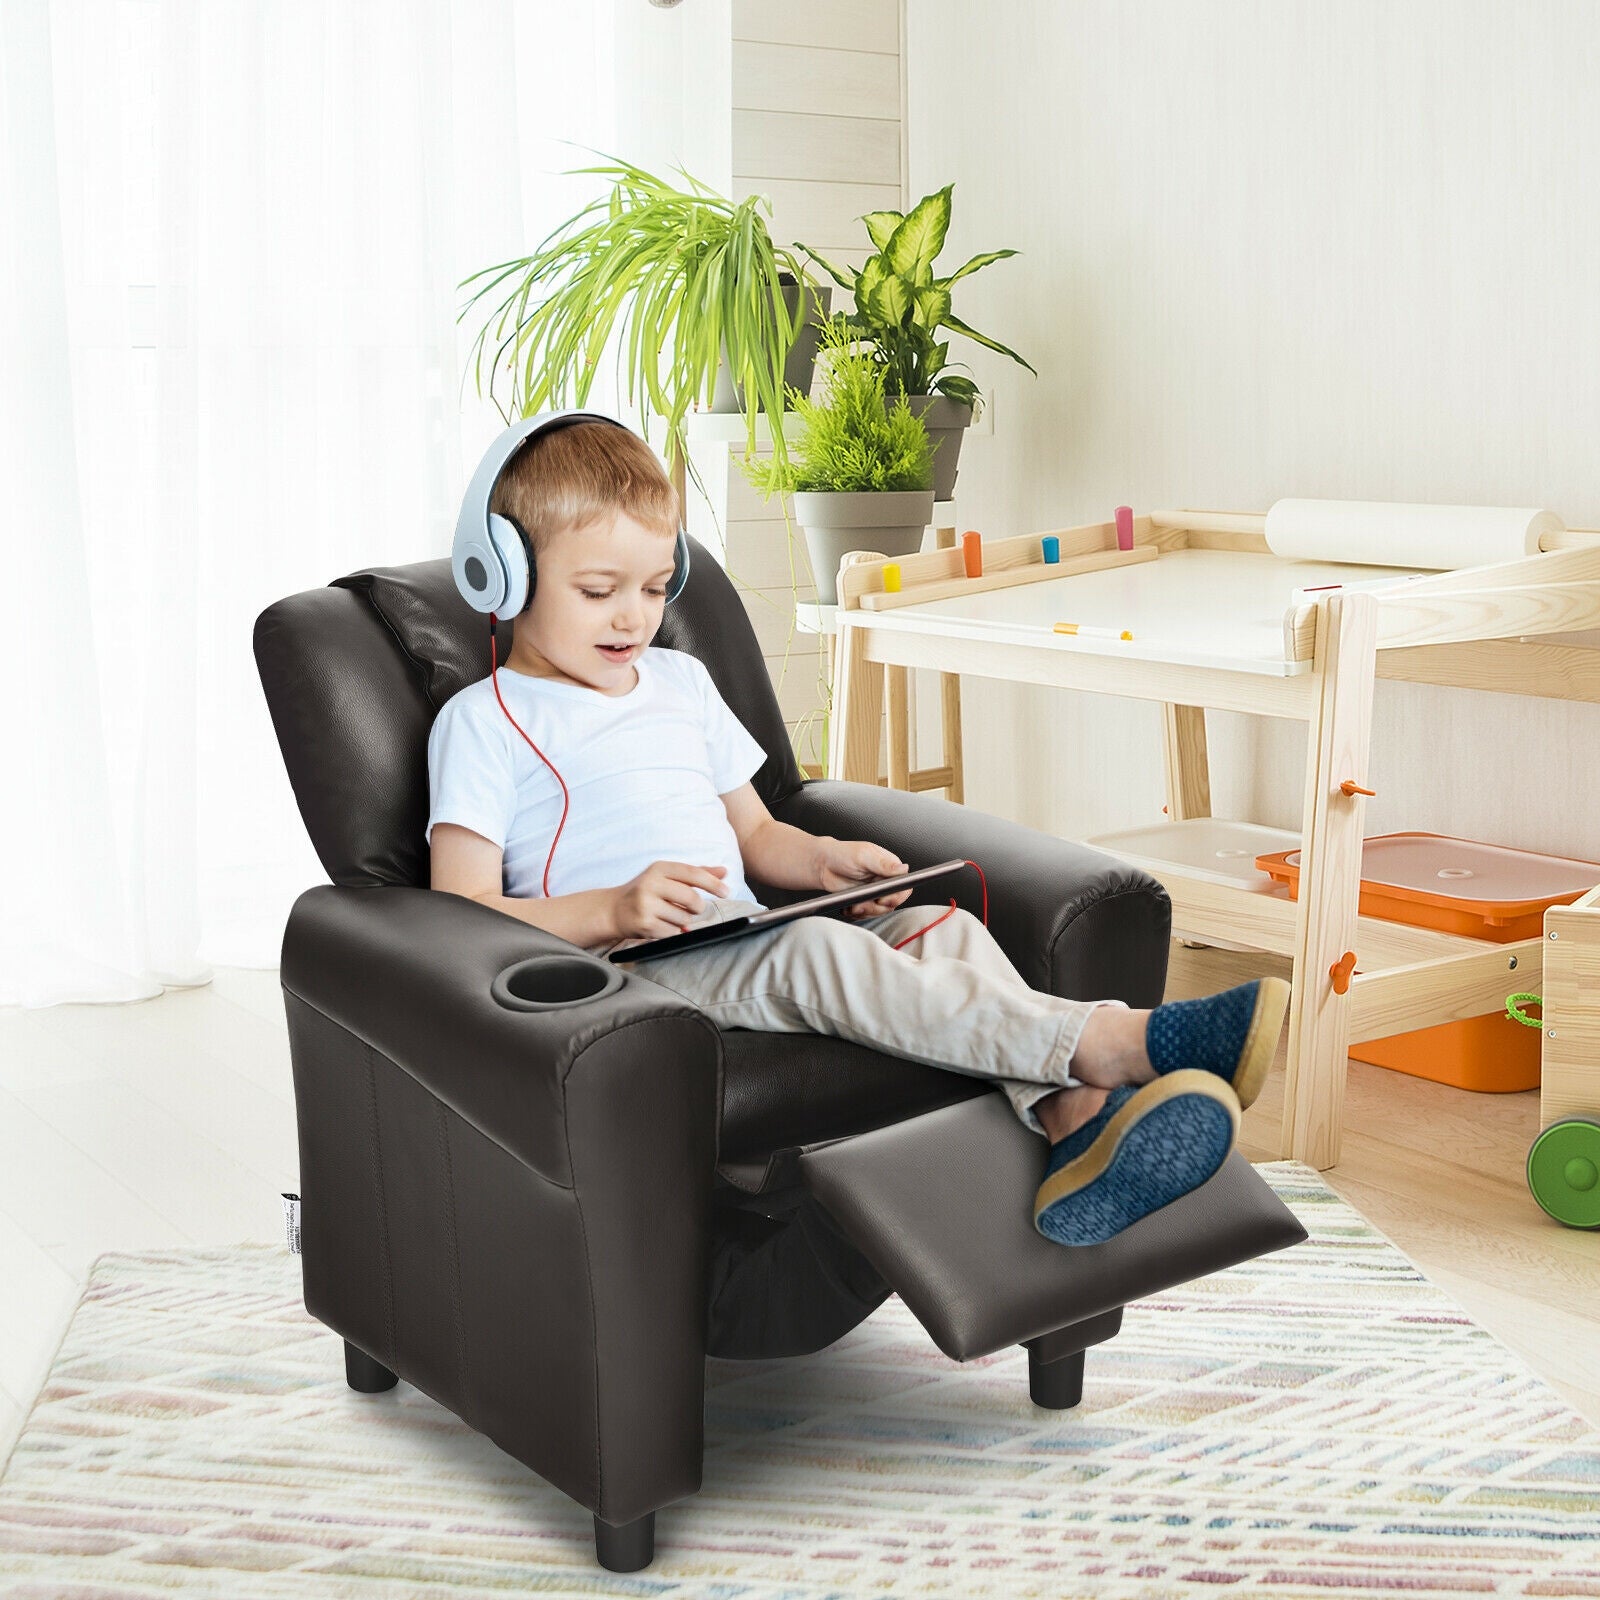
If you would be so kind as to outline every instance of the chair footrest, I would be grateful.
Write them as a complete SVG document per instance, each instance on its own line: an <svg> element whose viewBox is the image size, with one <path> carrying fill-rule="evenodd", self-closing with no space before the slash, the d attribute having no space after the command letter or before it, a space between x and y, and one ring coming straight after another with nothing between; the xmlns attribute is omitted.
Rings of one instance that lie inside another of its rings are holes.
<svg viewBox="0 0 1600 1600"><path fill-rule="evenodd" d="M1067 1248L1043 1238L1032 1225L1032 1200L1045 1168L1046 1142L1023 1125L1002 1095L992 1092L866 1133L807 1147L800 1152L800 1179L928 1330L939 1349L956 1360L968 1360L1084 1320L1178 1284L1304 1240L1299 1221L1236 1150L1208 1182L1099 1245Z"/></svg>

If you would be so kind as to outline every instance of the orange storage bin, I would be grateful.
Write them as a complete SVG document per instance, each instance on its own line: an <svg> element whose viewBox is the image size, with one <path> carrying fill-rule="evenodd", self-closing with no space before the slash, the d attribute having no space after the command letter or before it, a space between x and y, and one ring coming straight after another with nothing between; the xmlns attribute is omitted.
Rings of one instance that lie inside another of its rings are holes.
<svg viewBox="0 0 1600 1600"><path fill-rule="evenodd" d="M1546 907L1574 902L1600 882L1600 864L1537 854L1425 832L1406 832L1365 839L1358 907L1360 914L1503 944L1541 935ZM1350 1045L1351 1058L1478 1092L1515 1092L1539 1086L1541 1033L1511 1020L1503 1011ZM1300 850L1257 856L1256 865L1297 897Z"/></svg>

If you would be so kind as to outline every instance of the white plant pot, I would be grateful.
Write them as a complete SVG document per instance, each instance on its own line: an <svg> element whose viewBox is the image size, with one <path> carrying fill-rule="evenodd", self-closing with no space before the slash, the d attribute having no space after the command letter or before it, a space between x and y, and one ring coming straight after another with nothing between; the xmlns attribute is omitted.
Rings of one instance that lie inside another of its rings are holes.
<svg viewBox="0 0 1600 1600"><path fill-rule="evenodd" d="M933 516L934 489L876 492L796 492L793 497L794 515L805 532L819 603L837 604L836 577L842 555L853 550L876 551L890 557L917 553Z"/></svg>

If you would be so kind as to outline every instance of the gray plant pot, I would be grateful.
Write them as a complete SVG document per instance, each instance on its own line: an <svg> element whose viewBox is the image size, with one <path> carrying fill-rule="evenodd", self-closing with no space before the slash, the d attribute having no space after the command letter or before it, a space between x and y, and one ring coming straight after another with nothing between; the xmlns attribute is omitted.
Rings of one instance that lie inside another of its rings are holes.
<svg viewBox="0 0 1600 1600"><path fill-rule="evenodd" d="M784 380L786 388L791 387L809 396L822 322L826 321L831 309L831 286L813 286L810 297L811 313L800 326L785 363ZM715 413L738 413L745 409L735 388L728 368L726 346L724 341L711 409ZM800 289L785 273L780 280L783 298L792 322L797 312Z"/></svg>
<svg viewBox="0 0 1600 1600"><path fill-rule="evenodd" d="M911 411L921 417L934 449L933 458L935 500L950 500L954 495L962 436L972 420L972 407L939 395L907 397Z"/></svg>
<svg viewBox="0 0 1600 1600"><path fill-rule="evenodd" d="M837 604L836 575L843 555L852 550L877 551L889 557L916 554L933 514L934 490L881 492L796 492L793 497L794 513L805 534L819 602Z"/></svg>

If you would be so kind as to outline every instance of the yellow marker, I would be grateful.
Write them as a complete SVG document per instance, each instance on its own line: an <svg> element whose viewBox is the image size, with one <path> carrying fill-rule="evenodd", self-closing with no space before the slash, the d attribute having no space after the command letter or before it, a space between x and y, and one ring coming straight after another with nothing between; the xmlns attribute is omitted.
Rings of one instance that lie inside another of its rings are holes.
<svg viewBox="0 0 1600 1600"><path fill-rule="evenodd" d="M897 563L887 563L882 569L883 591L887 593L895 593L901 591L901 569Z"/></svg>
<svg viewBox="0 0 1600 1600"><path fill-rule="evenodd" d="M1119 631L1108 628L1072 623L1056 623L1053 628L1054 632L1066 635L1077 635L1118 639L1124 641L1132 641L1134 636L1130 630Z"/></svg>

